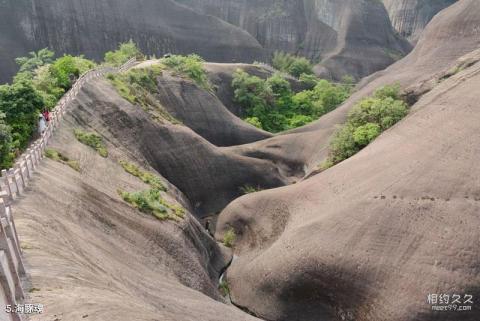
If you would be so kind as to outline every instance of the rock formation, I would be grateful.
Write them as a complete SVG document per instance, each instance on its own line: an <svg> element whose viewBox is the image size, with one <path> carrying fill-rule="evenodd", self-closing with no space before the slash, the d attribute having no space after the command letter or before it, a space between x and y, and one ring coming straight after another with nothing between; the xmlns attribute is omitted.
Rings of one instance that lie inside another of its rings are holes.
<svg viewBox="0 0 480 321"><path fill-rule="evenodd" d="M219 240L231 226L237 231L236 260L227 273L233 301L259 317L269 320L318 320L320 315L325 320L417 320L477 320L480 312L475 310L459 315L454 312L435 312L426 302L429 293L466 293L476 296L480 295L479 253L477 249L480 201L476 156L479 152L476 87L480 84L480 59L478 29L480 22L480 3L473 0L459 2L435 17L429 25L411 55L370 79L351 101L316 123L296 132L274 138L263 146L277 144L271 158L281 155L282 138L287 152L292 153L292 141L309 141L304 146L295 146L303 156L308 146L315 145L317 150L323 147L322 143L330 134L329 127L344 116L355 100L383 84L399 81L415 99L410 115L357 155L334 167L295 185L245 196L231 203L220 215L217 233Z"/></svg>
<svg viewBox="0 0 480 321"><path fill-rule="evenodd" d="M322 1L318 0L286 1L270 0L266 1L250 0L235 1L231 0L175 0L179 2L193 8L202 13L214 15L234 25L241 27L255 37L270 54L277 50L301 54L321 63L316 72L324 77L338 79L347 74L359 78L370 74L387 66L400 58L410 50L410 46L401 38L395 35L384 7L380 2L372 1L332 0Z"/></svg>
<svg viewBox="0 0 480 321"><path fill-rule="evenodd" d="M67 0L58 1L54 0L39 1L27 0L8 0L0 2L0 49L1 59L0 63L1 81L7 80L15 71L14 58L45 47L49 47L58 53L83 54L90 58L100 59L106 51L116 48L119 43L134 39L145 53L161 55L165 53L197 53L209 60L221 62L230 61L245 61L262 60L264 56L262 47L254 38L244 31L218 19L195 12L170 0L143 0L135 2L124 0L109 1L105 0L98 1L90 0L81 1ZM189 22L179 24L180 21Z"/></svg>
<svg viewBox="0 0 480 321"><path fill-rule="evenodd" d="M105 52L114 48L121 42L133 39L145 53L160 55L167 53L197 53L209 61L222 62L251 62L255 60L268 62L275 50L305 55L320 64L317 69L318 74L328 78L339 79L346 74L359 78L384 68L407 53L411 48L407 41L395 34L383 5L376 1L338 0L269 1L247 0L240 1L226 0L204 0L200 1L180 0L142 0L134 3L126 0L102 1L85 0L81 2L70 0L55 1L7 0L0 3L0 73L0 81L7 81L15 72L14 58L48 46L58 53L84 54L89 58L100 59ZM178 24L180 20L188 23Z"/></svg>
<svg viewBox="0 0 480 321"><path fill-rule="evenodd" d="M209 91L166 71L159 78L155 100L180 123L152 117L149 112L124 100L107 79L98 79L83 88L49 146L79 163L79 172L53 160L44 160L24 197L14 205L16 222L30 276L32 301L47 305L45 314L32 316L32 320L107 320L129 321L174 320L237 321L252 320L326 321L478 321L480 314L477 306L465 312L435 312L427 302L428 294L471 294L476 302L480 294L480 231L480 192L478 90L480 83L480 1L462 0L437 14L427 26L414 50L405 58L363 80L347 103L308 126L273 136L242 123L236 115L242 113L233 103L231 90L224 85L239 66L263 77L269 74L268 68L234 64L206 64L209 75L217 90ZM412 109L408 116L353 157L319 174L316 169L328 153L328 143L337 125L344 122L354 103L383 85L399 82ZM170 202L183 206L187 216L181 221L159 221L124 202L117 190L137 191L149 187L121 167L119 160L130 161L159 176L168 188L162 195ZM236 235L233 260L226 274L233 303L242 309L226 303L218 290L218 278L232 259L232 252L209 236L203 225L205 218L211 218L218 242L233 228ZM110 154L106 159L76 140L73 131L78 128L101 135ZM243 187L248 185L268 190L241 196ZM370 4L377 9L376 1L359 1L350 8ZM325 67L338 61L333 56L323 62ZM344 53L354 48L344 44Z"/></svg>
<svg viewBox="0 0 480 321"><path fill-rule="evenodd" d="M456 2L458 0L432 0L428 1L422 0L382 0L389 13L390 18L395 29L404 37L405 37L414 43L417 41L423 30L430 20L440 11Z"/></svg>

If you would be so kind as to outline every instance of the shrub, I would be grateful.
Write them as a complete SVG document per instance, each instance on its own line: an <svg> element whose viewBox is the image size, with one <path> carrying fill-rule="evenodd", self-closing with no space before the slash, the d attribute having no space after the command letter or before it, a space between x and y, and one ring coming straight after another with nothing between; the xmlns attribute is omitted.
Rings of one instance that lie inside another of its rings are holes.
<svg viewBox="0 0 480 321"><path fill-rule="evenodd" d="M193 80L196 84L205 89L211 90L211 84L210 84L206 73L203 67L204 60L200 56L193 54L187 56L173 55L167 58L162 58L162 63L166 66L172 69L178 73L187 77Z"/></svg>
<svg viewBox="0 0 480 321"><path fill-rule="evenodd" d="M110 51L105 54L104 60L106 64L113 66L120 66L135 56L138 59L142 59L143 55L134 42L131 40L127 42L120 44L118 49L114 51Z"/></svg>
<svg viewBox="0 0 480 321"><path fill-rule="evenodd" d="M56 150L48 148L45 151L45 156L53 160L67 165L73 169L78 172L80 171L80 166L78 162L70 159L62 154Z"/></svg>
<svg viewBox="0 0 480 321"><path fill-rule="evenodd" d="M79 130L75 130L74 133L78 141L96 150L100 156L104 157L104 158L108 157L108 152L103 141L102 137L94 133L89 133Z"/></svg>
<svg viewBox="0 0 480 321"><path fill-rule="evenodd" d="M147 184L148 184L154 189L162 191L166 191L167 189L164 185L161 179L157 176L149 172L141 170L139 167L133 164L126 161L120 161L121 166L123 167L125 171L136 177L140 178L141 180Z"/></svg>
<svg viewBox="0 0 480 321"><path fill-rule="evenodd" d="M236 234L234 229L232 227L225 232L223 240L223 244L227 247L233 247L234 244L236 239Z"/></svg>
<svg viewBox="0 0 480 321"><path fill-rule="evenodd" d="M309 60L303 57L295 56L290 54L276 51L278 52L275 52L272 60L272 64L275 69L288 73L293 76L297 78L301 77L303 73L309 75L313 74L313 66Z"/></svg>
<svg viewBox="0 0 480 321"><path fill-rule="evenodd" d="M180 206L171 204L164 200L161 196L161 191L153 188L154 189L150 189L138 192L128 193L130 192L119 191L119 193L124 200L125 201L130 204L137 208L141 211L145 213L150 214L161 220L169 219L178 221L179 219L183 218L185 214L185 210Z"/></svg>
<svg viewBox="0 0 480 321"><path fill-rule="evenodd" d="M392 126L408 114L408 109L407 104L400 99L400 87L397 85L383 87L376 91L372 97L365 98L356 104L348 115L347 123L337 131L332 140L330 146L330 153L326 164L332 166L352 156L370 143L384 131Z"/></svg>

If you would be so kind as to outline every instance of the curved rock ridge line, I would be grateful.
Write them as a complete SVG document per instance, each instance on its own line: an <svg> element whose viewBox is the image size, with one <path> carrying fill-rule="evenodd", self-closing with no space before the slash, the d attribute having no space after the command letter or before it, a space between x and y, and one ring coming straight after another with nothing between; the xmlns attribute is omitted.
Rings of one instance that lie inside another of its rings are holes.
<svg viewBox="0 0 480 321"><path fill-rule="evenodd" d="M386 132L361 152L344 162L294 185L247 195L232 202L218 217L216 237L220 239L233 227L237 236L235 254L239 257L228 270L226 278L230 286L231 299L236 304L267 320L321 320L397 321L478 320L480 312L474 305L467 313L434 311L426 300L431 293L480 296L480 253L476 244L480 241L480 196L479 167L475 165L480 151L478 95L476 89L480 84L480 36L480 2L472 0L460 1L436 15L427 27L414 51L400 62L366 80L355 96L343 106L311 125L264 141L230 149L245 154L269 150L262 155L272 160L282 158L282 150L293 154L293 141L303 157L310 143L319 146L330 137L332 123L341 123L353 103L384 84L399 82L412 100L413 105L409 116Z"/></svg>
<svg viewBox="0 0 480 321"><path fill-rule="evenodd" d="M176 0L177 2L192 8L203 14L211 14L245 30L259 41L270 55L276 50L305 55L317 63L316 73L321 76L338 80L347 74L359 79L391 64L405 55L411 50L411 45L404 39L396 34L390 22L387 11L380 1L330 0L279 1L275 0L260 1L256 0Z"/></svg>
<svg viewBox="0 0 480 321"><path fill-rule="evenodd" d="M415 102L417 96L429 90L438 83L445 73L456 68L459 59L480 47L480 39L478 25L480 25L480 2L468 0L455 3L435 16L426 28L414 50L405 58L385 69L363 79L357 87L357 91L340 107L316 121L303 127L279 134L272 138L249 144L228 148L232 151L241 155L252 155L292 168L302 169L307 177L318 168L318 166L327 158L329 142L338 125L344 124L349 111L356 102L372 93L377 89L385 85L399 83L410 98Z"/></svg>

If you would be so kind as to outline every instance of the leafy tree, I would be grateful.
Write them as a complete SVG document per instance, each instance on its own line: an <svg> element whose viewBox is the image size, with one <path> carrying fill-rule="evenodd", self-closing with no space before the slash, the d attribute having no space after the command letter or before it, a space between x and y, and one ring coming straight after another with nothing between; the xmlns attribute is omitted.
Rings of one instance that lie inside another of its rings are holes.
<svg viewBox="0 0 480 321"><path fill-rule="evenodd" d="M32 72L39 67L49 64L53 62L54 52L49 50L47 47L36 52L30 52L28 57L20 57L15 59L16 62L20 67L19 73L28 72Z"/></svg>
<svg viewBox="0 0 480 321"><path fill-rule="evenodd" d="M14 156L11 152L12 146L12 140L10 127L4 121L5 117L4 113L0 112L0 168L6 168L10 167Z"/></svg>
<svg viewBox="0 0 480 321"><path fill-rule="evenodd" d="M32 135L35 128L36 128L38 115L43 106L43 99L33 87L31 83L23 81L21 82L17 82L11 85L4 85L0 86L0 112L5 113L5 120L11 129L13 140L12 148L19 149L24 148Z"/></svg>

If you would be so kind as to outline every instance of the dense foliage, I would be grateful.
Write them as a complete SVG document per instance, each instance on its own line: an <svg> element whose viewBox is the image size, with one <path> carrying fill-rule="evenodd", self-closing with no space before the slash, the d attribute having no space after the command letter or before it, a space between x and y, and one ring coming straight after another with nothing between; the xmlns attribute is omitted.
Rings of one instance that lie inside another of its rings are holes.
<svg viewBox="0 0 480 321"><path fill-rule="evenodd" d="M302 91L298 93L293 92L290 84L280 73L276 73L265 80L255 76L250 75L244 71L238 70L234 75L232 83L234 90L234 100L242 106L245 110L246 116L245 120L255 126L271 132L278 132L302 126L310 122L331 111L347 99L350 93L350 87L348 86L333 84L325 80L309 77L310 81L314 81L314 85L308 90Z"/></svg>
<svg viewBox="0 0 480 321"><path fill-rule="evenodd" d="M272 66L276 69L289 74L299 79L302 75L313 75L313 66L311 62L307 58L296 56L290 54L276 51L274 54L272 61Z"/></svg>
<svg viewBox="0 0 480 321"><path fill-rule="evenodd" d="M408 111L408 105L400 98L400 88L397 84L390 86L386 86L376 91L372 97L365 98L356 104L348 115L347 123L337 131L331 143L331 151L327 162L326 167L336 164L352 156L369 144L384 131L395 124L407 115Z"/></svg>
<svg viewBox="0 0 480 321"><path fill-rule="evenodd" d="M4 85L0 86L0 112L5 115L4 121L8 126L5 130L11 132L11 137L7 146L0 147L1 150L10 150L5 154L2 153L1 161L3 165L8 165L18 151L26 146L35 128L38 118L39 112L43 106L43 99L30 83L22 80L9 85Z"/></svg>

